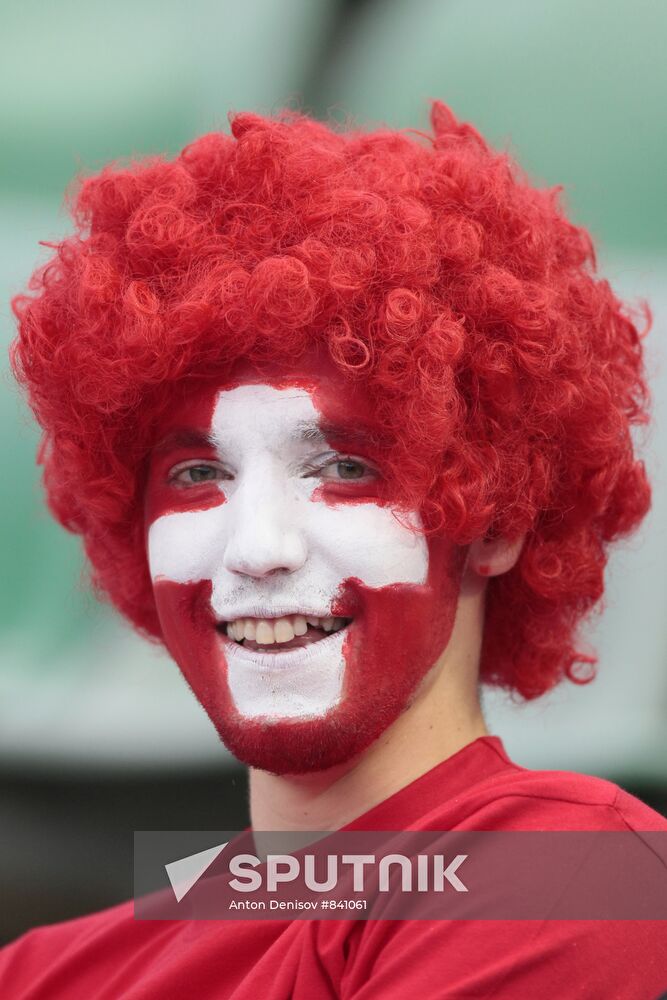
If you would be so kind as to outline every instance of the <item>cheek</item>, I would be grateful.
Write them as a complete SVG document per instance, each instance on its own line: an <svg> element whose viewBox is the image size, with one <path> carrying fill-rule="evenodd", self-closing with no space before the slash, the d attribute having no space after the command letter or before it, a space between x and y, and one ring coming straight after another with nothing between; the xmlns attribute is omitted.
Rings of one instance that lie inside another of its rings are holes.
<svg viewBox="0 0 667 1000"><path fill-rule="evenodd" d="M154 582L153 589L159 618L165 644L199 698L203 696L202 683L205 687L213 681L213 677L207 677L203 665L217 661L219 644L213 615L210 609L211 582L206 580L195 583L181 584L162 579Z"/></svg>
<svg viewBox="0 0 667 1000"><path fill-rule="evenodd" d="M465 550L438 539L428 543L428 571L423 584L392 583L379 588L369 588L357 579L347 579L334 606L334 613L351 615L355 620L345 639L343 650L346 668L340 702L329 720L332 746L340 747L346 738L357 752L367 746L391 725L408 705L423 678L436 663L449 642L453 631L465 558Z"/></svg>
<svg viewBox="0 0 667 1000"><path fill-rule="evenodd" d="M214 482L209 482L187 487L178 487L170 484L165 476L155 476L148 485L146 491L144 511L144 523L149 526L161 517L176 513L190 511L203 511L220 505L225 502L225 496L218 484Z"/></svg>
<svg viewBox="0 0 667 1000"><path fill-rule="evenodd" d="M428 571L422 585L395 583L375 589L367 587L359 580L346 581L340 607L354 608L352 615L359 615L358 628L352 629L347 640L346 659L371 658L376 677L382 686L391 686L407 676L415 680L424 675L435 663L450 639L455 619L466 550L440 539L428 542Z"/></svg>
<svg viewBox="0 0 667 1000"><path fill-rule="evenodd" d="M365 588L379 589L393 585L414 584L425 585L428 578L429 557L427 541L421 532L421 523L417 514L403 515L400 521L390 508L367 502L326 503L321 501L313 503L310 509L310 540L313 548L326 566L334 568L341 580L358 579Z"/></svg>
<svg viewBox="0 0 667 1000"><path fill-rule="evenodd" d="M186 583L212 579L217 564L222 556L222 549L225 532L226 514L224 507L224 498L218 489L216 502L207 509L190 510L167 514L158 518L147 526L146 543L150 573L154 581L164 578L179 583Z"/></svg>

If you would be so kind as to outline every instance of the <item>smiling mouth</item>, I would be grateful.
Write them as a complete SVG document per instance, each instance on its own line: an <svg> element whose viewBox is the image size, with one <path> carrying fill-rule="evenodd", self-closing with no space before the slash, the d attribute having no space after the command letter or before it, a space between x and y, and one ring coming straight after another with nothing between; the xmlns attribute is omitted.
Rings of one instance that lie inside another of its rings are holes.
<svg viewBox="0 0 667 1000"><path fill-rule="evenodd" d="M217 625L217 630L231 641L247 649L264 653L278 653L292 649L304 647L322 640L350 624L352 618L290 615L277 618L240 618L227 622L222 622Z"/></svg>

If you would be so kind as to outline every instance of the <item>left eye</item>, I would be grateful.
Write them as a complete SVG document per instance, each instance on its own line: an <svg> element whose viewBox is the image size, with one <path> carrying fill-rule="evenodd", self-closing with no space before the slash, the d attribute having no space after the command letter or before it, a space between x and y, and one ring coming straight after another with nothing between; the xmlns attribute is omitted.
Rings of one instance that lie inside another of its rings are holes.
<svg viewBox="0 0 667 1000"><path fill-rule="evenodd" d="M323 474L329 470L336 470L337 476L325 476L325 478L336 478L344 480L355 480L363 478L365 474L372 472L365 464L359 461L351 459L339 459L325 465L321 470Z"/></svg>
<svg viewBox="0 0 667 1000"><path fill-rule="evenodd" d="M211 482L219 480L223 477L223 471L219 468L213 465L207 464L197 464L185 467L177 468L171 472L169 477L171 482L184 486L196 485L207 482Z"/></svg>

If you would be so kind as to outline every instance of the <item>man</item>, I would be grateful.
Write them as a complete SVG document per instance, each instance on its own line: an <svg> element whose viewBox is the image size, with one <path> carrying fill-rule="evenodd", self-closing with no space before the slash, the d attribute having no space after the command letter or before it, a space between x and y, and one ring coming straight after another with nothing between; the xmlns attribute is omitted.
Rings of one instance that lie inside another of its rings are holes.
<svg viewBox="0 0 667 1000"><path fill-rule="evenodd" d="M78 229L14 305L20 327L13 363L45 432L42 454L50 506L63 525L83 535L96 586L144 633L165 643L226 745L251 768L251 816L254 830L664 830L667 822L614 785L575 774L526 772L509 761L498 738L488 735L478 701L479 678L534 698L592 662L577 650L576 625L602 595L608 543L638 525L650 502L645 472L633 454L631 426L646 419L640 336L629 314L594 272L590 238L563 217L553 192L537 191L472 129L435 102L432 138L384 131L337 134L303 116L234 116L231 137L213 133L191 144L173 164L157 158L85 180L75 208ZM531 921L134 922L130 904L28 935L0 955L2 997L405 997L418 989L424 997L655 996L667 982L666 936L659 923Z"/></svg>

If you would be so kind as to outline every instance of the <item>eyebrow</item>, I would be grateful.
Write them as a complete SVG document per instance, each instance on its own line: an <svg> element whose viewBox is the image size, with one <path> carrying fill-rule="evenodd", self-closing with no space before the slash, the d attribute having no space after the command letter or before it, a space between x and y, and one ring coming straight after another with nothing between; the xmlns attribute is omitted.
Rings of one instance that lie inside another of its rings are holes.
<svg viewBox="0 0 667 1000"><path fill-rule="evenodd" d="M381 442L379 436L368 428L357 425L346 425L329 422L300 421L297 425L292 439L300 442L322 444L328 444L332 441L342 441L361 446L378 446ZM191 447L218 450L219 444L208 434L203 431L192 428L177 428L169 433L155 445L152 452L154 456L160 456L174 449Z"/></svg>
<svg viewBox="0 0 667 1000"><path fill-rule="evenodd" d="M215 443L209 435L202 431L191 428L182 428L174 430L167 435L153 448L153 455L161 455L178 448L183 447L202 447L208 449L215 449Z"/></svg>
<svg viewBox="0 0 667 1000"><path fill-rule="evenodd" d="M295 437L298 441L321 443L328 443L332 441L339 440L360 445L377 445L381 443L378 435L369 428L357 425L343 425L330 422L300 422L297 426Z"/></svg>

